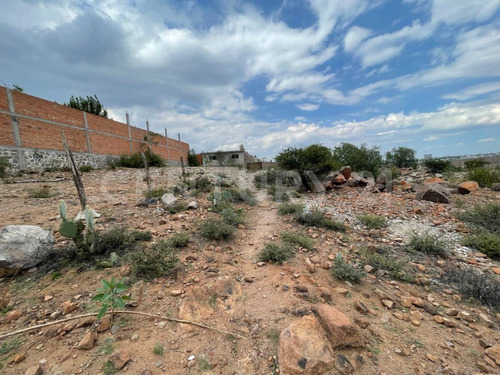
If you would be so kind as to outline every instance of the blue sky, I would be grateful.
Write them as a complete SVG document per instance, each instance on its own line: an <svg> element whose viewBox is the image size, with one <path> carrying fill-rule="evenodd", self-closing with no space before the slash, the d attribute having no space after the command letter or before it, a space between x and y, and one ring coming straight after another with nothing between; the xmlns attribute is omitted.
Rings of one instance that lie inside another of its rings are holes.
<svg viewBox="0 0 500 375"><path fill-rule="evenodd" d="M197 151L236 149L242 142L252 154L270 158L286 147L321 143L332 148L342 142L380 146L383 152L398 146L415 147L419 157L430 153L436 156L500 151L500 0L282 0L243 1L233 0L196 1L141 0L3 0L0 16L0 80L9 85L18 84L29 94L63 103L72 95L97 95L115 120L124 121L127 110L134 125L144 127L147 118L153 130L178 133Z"/></svg>

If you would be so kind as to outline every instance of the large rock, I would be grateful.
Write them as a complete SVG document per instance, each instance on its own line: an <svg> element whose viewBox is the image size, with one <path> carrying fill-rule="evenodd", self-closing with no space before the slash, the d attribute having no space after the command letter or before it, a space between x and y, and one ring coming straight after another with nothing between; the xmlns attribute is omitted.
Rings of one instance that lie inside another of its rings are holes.
<svg viewBox="0 0 500 375"><path fill-rule="evenodd" d="M494 360L497 365L500 365L500 345L495 345L491 347L486 349L485 350L485 354L493 360Z"/></svg>
<svg viewBox="0 0 500 375"><path fill-rule="evenodd" d="M450 199L450 194L449 190L442 186L436 183L432 184L424 184L419 192L417 193L416 198L420 200L424 200L439 203L449 203Z"/></svg>
<svg viewBox="0 0 500 375"><path fill-rule="evenodd" d="M340 171L347 181L351 176L351 167L349 166L343 166Z"/></svg>
<svg viewBox="0 0 500 375"><path fill-rule="evenodd" d="M496 191L500 191L500 183L493 183L491 187L491 190Z"/></svg>
<svg viewBox="0 0 500 375"><path fill-rule="evenodd" d="M177 202L177 199L173 194L169 193L165 193L161 198L162 204L165 209L169 208Z"/></svg>
<svg viewBox="0 0 500 375"><path fill-rule="evenodd" d="M325 304L321 304L314 307L312 310L327 333L327 336L333 349L349 347L361 347L365 346L365 339L360 333L357 327L351 319L341 312L332 306Z"/></svg>
<svg viewBox="0 0 500 375"><path fill-rule="evenodd" d="M282 331L280 338L279 357L280 373L294 375L319 375L324 374L334 368L335 362L332 353L332 349L325 332L317 318L313 316L305 316L302 318L292 323L289 327Z"/></svg>
<svg viewBox="0 0 500 375"><path fill-rule="evenodd" d="M479 184L477 182L473 181L467 181L460 184L459 183L458 189L458 193L465 195L465 194L469 194L473 191L477 190L479 188Z"/></svg>
<svg viewBox="0 0 500 375"><path fill-rule="evenodd" d="M310 188L311 192L316 193L321 193L325 192L325 187L323 184L312 171L305 171L304 173L305 179L309 188Z"/></svg>
<svg viewBox="0 0 500 375"><path fill-rule="evenodd" d="M31 268L39 264L52 249L54 244L54 240L51 232L37 226L21 225L10 225L0 229L0 275L2 269L7 269L14 270Z"/></svg>

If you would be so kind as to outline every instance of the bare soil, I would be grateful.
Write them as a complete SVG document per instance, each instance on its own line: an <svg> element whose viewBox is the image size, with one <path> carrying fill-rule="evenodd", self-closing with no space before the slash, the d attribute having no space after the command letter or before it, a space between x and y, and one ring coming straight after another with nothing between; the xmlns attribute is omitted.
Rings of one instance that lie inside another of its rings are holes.
<svg viewBox="0 0 500 375"><path fill-rule="evenodd" d="M499 367L485 357L483 344L500 344L497 315L477 302L467 301L438 278L444 262L463 262L493 274L498 264L492 260L463 248L458 241L467 230L455 217L456 213L479 202L500 201L500 194L483 188L466 196L455 197L449 205L416 201L413 194L396 191L392 193L373 194L369 189L344 188L322 195L307 194L295 201L324 208L334 219L345 221L347 232L343 233L317 228L306 228L295 222L291 216L279 216L278 203L271 201L263 191L257 192L259 203L253 207L243 202L236 205L246 211L247 222L239 227L233 239L220 242L206 241L197 234L197 228L202 219L218 216L210 208L206 193L185 201L198 200L200 208L171 215L160 210L158 206L136 207L145 189L141 171L123 170L86 172L83 177L89 203L102 216L96 220L98 230L121 226L153 232L153 242L179 232L190 231L191 243L179 252L183 267L176 279L162 278L144 282L142 298L133 310L163 316L190 320L242 335L244 339L187 325L136 316L116 316L115 330L99 333L96 345L90 350L77 350L76 346L92 325L63 332L60 324L0 341L0 345L11 345L14 339L23 342L18 348L0 356L2 374L24 374L26 369L41 363L45 374L100 374L113 353L127 351L132 358L121 372L132 374L278 374L278 337L280 332L316 304L329 303L350 317L368 319L369 327L360 330L370 343L366 349L341 351L349 358L360 353L365 363L355 374L437 374L452 366L467 374L500 373ZM62 302L73 301L79 308L65 317L99 311L99 305L91 300L103 279L120 278L126 268L115 267L81 272L74 268L62 269L60 277L53 279L53 274L34 271L0 280L0 296L14 309L23 309L22 317L15 322L5 323L5 314L0 316L0 334L51 321L50 314L62 310ZM54 232L57 247L63 249L70 243L58 234L58 202L65 199L71 216L79 212L78 200L69 173L50 173L43 176L27 175L13 180L67 178L62 182L0 184L0 227L12 224L39 225ZM408 284L369 274L359 286L333 279L328 269L338 252L346 259L356 259L361 249L389 244L399 250L420 283ZM292 259L282 265L258 263L258 255L266 242L278 240L284 230L306 234L315 240L315 252L299 250ZM418 307L405 308L398 303L391 310L381 304L380 293L395 297L413 296L432 303L444 315L449 308L468 312L475 317L485 313L495 324L490 326L479 320L469 322L451 317L458 325L453 329L436 322L430 314ZM448 238L456 253L447 259L403 252L411 230L430 229ZM390 227L380 230L366 230L355 216L365 212L386 216ZM180 170L171 168L167 170L153 169L152 175L155 186L171 186L180 180ZM228 168L223 171L242 185L251 186L252 174ZM48 185L54 196L46 199L30 198L30 191ZM192 177L200 173L219 173L222 169L190 169ZM371 310L364 316L353 307L361 301ZM17 353L27 357L19 363L10 363ZM414 314L422 319L399 319L403 314ZM157 345L164 347L163 355L154 354ZM308 264L314 255L317 261L312 268ZM181 296L173 296L171 291L182 291ZM324 295L325 288L331 295L331 301Z"/></svg>

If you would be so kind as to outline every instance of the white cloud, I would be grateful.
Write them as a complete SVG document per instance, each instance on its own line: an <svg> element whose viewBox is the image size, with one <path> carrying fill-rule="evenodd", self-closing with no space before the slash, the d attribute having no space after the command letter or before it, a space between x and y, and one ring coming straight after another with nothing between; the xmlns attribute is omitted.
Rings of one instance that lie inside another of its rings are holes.
<svg viewBox="0 0 500 375"><path fill-rule="evenodd" d="M462 24L472 22L480 22L488 20L500 7L500 2L497 0L468 0L464 1L456 0L432 0L432 18L433 22L443 22L449 24Z"/></svg>
<svg viewBox="0 0 500 375"><path fill-rule="evenodd" d="M406 26L394 32L380 35L367 39L365 38L352 48L353 54L361 59L363 68L379 64L389 60L401 54L406 44L411 41L417 41L425 39L431 36L434 30L434 26L429 23L423 25L418 22L414 22L411 26Z"/></svg>
<svg viewBox="0 0 500 375"><path fill-rule="evenodd" d="M424 138L425 143L426 142L430 142L435 141L440 139L440 137L436 135L430 135L432 136L428 136Z"/></svg>
<svg viewBox="0 0 500 375"><path fill-rule="evenodd" d="M296 107L302 110L307 111L314 111L318 109L319 109L320 105L318 104L314 104L306 103L304 104L297 104Z"/></svg>
<svg viewBox="0 0 500 375"><path fill-rule="evenodd" d="M371 35L372 31L368 29L358 26L354 26L349 29L344 39L344 50L348 52L354 51L356 47L358 47L360 43Z"/></svg>
<svg viewBox="0 0 500 375"><path fill-rule="evenodd" d="M500 81L495 82L489 82L471 86L454 93L450 93L443 96L443 98L448 99L467 100L474 97L485 94L493 93L499 91L500 91Z"/></svg>
<svg viewBox="0 0 500 375"><path fill-rule="evenodd" d="M500 71L498 68L498 61L500 61L500 29L497 24L480 26L463 33L457 37L457 43L453 50L451 61L447 64L442 64L429 69L425 69L414 73L386 80L381 80L352 90L348 96L362 98L371 95L383 89L395 88L401 90L408 90L417 87L434 86L451 82L457 79L466 78L496 77L500 76Z"/></svg>
<svg viewBox="0 0 500 375"><path fill-rule="evenodd" d="M495 138L483 138L485 139L481 139L477 141L478 143L493 142L495 141Z"/></svg>

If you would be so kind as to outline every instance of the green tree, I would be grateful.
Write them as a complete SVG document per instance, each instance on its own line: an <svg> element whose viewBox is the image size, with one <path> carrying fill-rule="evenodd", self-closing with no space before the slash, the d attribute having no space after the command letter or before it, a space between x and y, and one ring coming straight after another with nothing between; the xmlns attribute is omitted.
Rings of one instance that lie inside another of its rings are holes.
<svg viewBox="0 0 500 375"><path fill-rule="evenodd" d="M386 163L390 166L395 166L399 168L417 168L418 162L416 156L416 151L413 149L405 147L397 147L399 148L394 148L390 151L386 153Z"/></svg>
<svg viewBox="0 0 500 375"><path fill-rule="evenodd" d="M300 173L303 178L303 171L309 170L313 172L318 176L321 176L326 174L332 170L338 168L338 166L333 157L332 151L327 147L318 144L314 144L304 148L295 148L291 147L286 149L276 156L276 161L281 168L287 170L295 170Z"/></svg>
<svg viewBox="0 0 500 375"><path fill-rule="evenodd" d="M362 171L368 171L375 176L381 167L383 159L378 147L368 148L365 143L358 147L350 143L341 143L341 145L334 148L333 153L334 158L342 165L350 166L355 171L361 172Z"/></svg>
<svg viewBox="0 0 500 375"><path fill-rule="evenodd" d="M188 151L188 166L200 166L201 164L196 153L194 149L192 149Z"/></svg>
<svg viewBox="0 0 500 375"><path fill-rule="evenodd" d="M21 86L14 84L13 86L13 90L21 93L25 91L24 90Z"/></svg>
<svg viewBox="0 0 500 375"><path fill-rule="evenodd" d="M89 113L103 117L108 118L107 110L103 106L100 102L95 94L92 96L87 96L86 98L82 97L77 97L71 96L69 103L64 103L64 105Z"/></svg>
<svg viewBox="0 0 500 375"><path fill-rule="evenodd" d="M450 161L437 158L428 158L423 161L423 163L430 173L441 173L447 170L451 167L451 165Z"/></svg>

